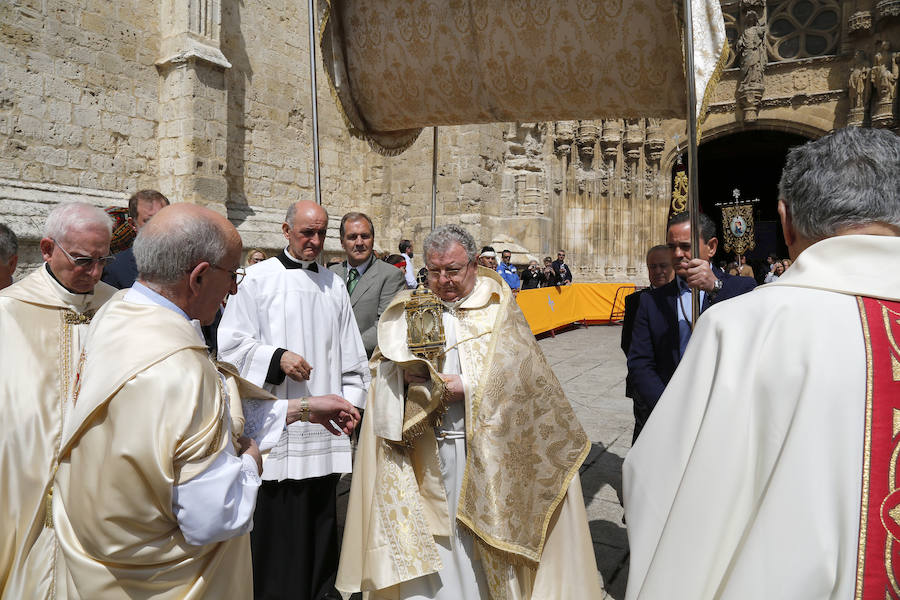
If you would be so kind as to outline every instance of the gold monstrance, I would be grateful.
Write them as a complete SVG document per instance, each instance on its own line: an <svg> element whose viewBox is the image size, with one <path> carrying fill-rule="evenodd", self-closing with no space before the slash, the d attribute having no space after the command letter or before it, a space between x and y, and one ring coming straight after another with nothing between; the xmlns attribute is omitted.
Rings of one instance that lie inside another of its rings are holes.
<svg viewBox="0 0 900 600"><path fill-rule="evenodd" d="M443 353L445 342L445 336L442 318L442 305L439 299L421 281L405 304L407 324L407 342L409 350L417 356L430 362L437 368L435 360Z"/></svg>

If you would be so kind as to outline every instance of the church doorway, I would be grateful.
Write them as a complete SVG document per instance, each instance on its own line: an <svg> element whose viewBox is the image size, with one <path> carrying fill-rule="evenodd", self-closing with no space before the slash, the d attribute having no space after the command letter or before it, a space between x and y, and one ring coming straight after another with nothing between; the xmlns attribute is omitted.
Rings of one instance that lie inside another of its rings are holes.
<svg viewBox="0 0 900 600"><path fill-rule="evenodd" d="M722 246L722 232L721 209L715 204L732 201L735 188L739 190L741 199L760 199L754 206L754 218L756 247L747 254L747 259L755 268L765 262L765 258L771 253L782 259L788 256L777 212L778 183L788 150L809 140L806 136L782 131L762 130L737 132L701 142L698 150L699 190L701 211L711 217L717 226L720 249L714 259L717 264L735 259L734 254L725 252Z"/></svg>

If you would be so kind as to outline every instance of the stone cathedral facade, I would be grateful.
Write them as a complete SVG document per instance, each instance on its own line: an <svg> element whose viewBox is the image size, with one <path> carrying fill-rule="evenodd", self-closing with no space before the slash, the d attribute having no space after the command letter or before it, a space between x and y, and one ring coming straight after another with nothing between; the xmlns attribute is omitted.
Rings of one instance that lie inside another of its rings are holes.
<svg viewBox="0 0 900 600"><path fill-rule="evenodd" d="M238 225L246 247L282 248L280 227L287 204L314 195L307 3L289 0L9 0L0 4L0 171L0 218L20 236L20 268L31 269L41 261L37 247L45 214L57 202L82 199L102 206L121 205L137 189L157 188L172 200L210 205ZM439 128L436 221L463 223L480 243L514 247L540 258L564 249L578 281L646 282L645 249L662 241L686 139L684 121L647 118L492 124ZM900 0L721 0L733 53L713 98L701 141L701 203L709 212L731 186L759 197L759 220L771 219L776 193L771 185L787 147L847 125L900 129L897 88L900 71ZM382 157L347 133L319 65L317 70L322 196L332 220L326 253L338 254L337 225L343 212L361 209L376 222L376 248L395 251L398 240L411 237L418 248L431 224L432 136L426 131L403 155Z"/></svg>

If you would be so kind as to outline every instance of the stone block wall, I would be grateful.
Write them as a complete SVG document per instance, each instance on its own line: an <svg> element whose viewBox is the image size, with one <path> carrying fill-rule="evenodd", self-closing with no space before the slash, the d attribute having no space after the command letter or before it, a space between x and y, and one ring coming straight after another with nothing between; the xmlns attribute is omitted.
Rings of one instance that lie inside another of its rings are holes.
<svg viewBox="0 0 900 600"><path fill-rule="evenodd" d="M289 0L157 0L7 0L0 7L0 115L0 220L9 223L22 239L21 267L27 269L41 262L36 247L45 214L57 202L79 199L102 205L119 205L138 188L157 188L173 200L206 204L227 215L241 232L246 247L282 248L281 221L290 202L315 196L306 4ZM663 239L671 189L671 168L684 146L684 121L614 120L489 124L438 128L437 223L458 222L470 229L479 245L506 238L542 257L564 247L579 280L645 282L644 250ZM376 248L394 252L401 238L412 238L417 252L431 225L432 129L428 129L400 156L384 157L348 134L320 63L317 69L322 199L331 216L325 257L341 254L336 232L341 215L350 210L366 211L376 224ZM876 44L885 39L900 51L900 18L886 10L861 20L856 0L841 0L843 23L838 53L765 64L755 122L745 118L738 61L722 76L705 130L717 136L753 128L790 130L814 137L849 122L848 80L854 52L863 51L871 62ZM740 27L741 2L724 0L729 27Z"/></svg>

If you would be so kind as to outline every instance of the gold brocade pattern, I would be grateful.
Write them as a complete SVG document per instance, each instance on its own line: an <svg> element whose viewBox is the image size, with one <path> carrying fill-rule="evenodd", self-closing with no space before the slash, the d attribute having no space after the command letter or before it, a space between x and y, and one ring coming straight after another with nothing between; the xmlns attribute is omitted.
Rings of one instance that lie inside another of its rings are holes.
<svg viewBox="0 0 900 600"><path fill-rule="evenodd" d="M389 542L399 581L404 581L441 569L442 565L433 537L428 527L421 503L418 499L416 479L406 448L380 440L376 443L379 462L382 466L376 485L374 504L383 524L393 524L382 529Z"/></svg>
<svg viewBox="0 0 900 600"><path fill-rule="evenodd" d="M517 308L505 287L491 335L460 346L466 364L483 365L476 380L478 384L467 417L467 465L461 488L457 520L486 546L485 552L496 554L496 564L538 566L551 517L588 452L590 443L543 354L539 351L522 313ZM460 321L461 337L467 337L477 325L467 318Z"/></svg>
<svg viewBox="0 0 900 600"><path fill-rule="evenodd" d="M481 0L453 0L437 3L424 0L379 0L367 2L329 0L320 34L323 62L339 106L352 134L368 139L378 151L393 155L410 146L424 126L496 122L641 117L683 118L686 100L679 6L670 0L560 0L553 2L509 2ZM704 107L728 49L719 0L693 0L696 87L700 105Z"/></svg>

